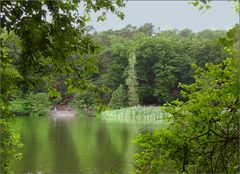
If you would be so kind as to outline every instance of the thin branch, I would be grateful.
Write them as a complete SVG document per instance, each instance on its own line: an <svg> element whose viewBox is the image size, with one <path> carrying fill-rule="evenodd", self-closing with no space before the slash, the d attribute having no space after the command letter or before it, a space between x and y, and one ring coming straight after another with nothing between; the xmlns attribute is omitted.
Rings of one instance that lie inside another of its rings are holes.
<svg viewBox="0 0 240 174"><path fill-rule="evenodd" d="M188 144L184 144L184 159L182 167L182 171L179 173L183 173L184 172L188 173L186 169L187 157L188 148Z"/></svg>
<svg viewBox="0 0 240 174"><path fill-rule="evenodd" d="M239 135L236 135L240 133L240 128L239 128L233 133L232 138L233 139L240 139Z"/></svg>
<svg viewBox="0 0 240 174"><path fill-rule="evenodd" d="M207 131L207 132L200 135L194 137L188 140L188 143L190 143L190 141L193 141L191 140L199 138L208 134L210 130Z"/></svg>
<svg viewBox="0 0 240 174"><path fill-rule="evenodd" d="M219 127L221 132L225 135L228 136L224 131L224 129L217 123L217 119L216 121L212 116L211 120Z"/></svg>
<svg viewBox="0 0 240 174"><path fill-rule="evenodd" d="M229 139L229 137L225 137L215 132L214 130L210 129L209 130L219 137L225 139Z"/></svg>

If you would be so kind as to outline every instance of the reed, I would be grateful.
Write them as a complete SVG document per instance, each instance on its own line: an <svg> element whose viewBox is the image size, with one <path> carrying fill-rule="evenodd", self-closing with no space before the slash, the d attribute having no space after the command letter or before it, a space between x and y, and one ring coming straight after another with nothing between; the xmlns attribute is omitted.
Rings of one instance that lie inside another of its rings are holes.
<svg viewBox="0 0 240 174"><path fill-rule="evenodd" d="M129 107L120 109L112 110L105 111L100 114L101 118L112 119L117 118L121 118L138 119L159 119L159 120L163 118L164 114L166 116L167 114L161 107L157 106L132 106L134 107Z"/></svg>

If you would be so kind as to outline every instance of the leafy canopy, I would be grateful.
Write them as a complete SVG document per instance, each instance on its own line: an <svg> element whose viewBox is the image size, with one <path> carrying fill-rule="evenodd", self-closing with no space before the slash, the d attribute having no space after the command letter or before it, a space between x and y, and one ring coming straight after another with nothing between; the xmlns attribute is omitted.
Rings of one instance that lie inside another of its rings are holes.
<svg viewBox="0 0 240 174"><path fill-rule="evenodd" d="M85 58L91 58L91 55L97 51L97 46L90 36L85 34L86 30L86 22L90 20L90 12L92 11L96 12L99 11L103 14L99 16L99 20L103 20L105 15L109 11L123 18L123 14L116 9L124 6L123 0L109 1L100 0L98 1L92 1L88 0L84 1L77 0L75 1L5 1L1 2L1 27L9 32L12 31L18 36L22 43L22 50L19 62L19 69L24 79L22 83L26 85L36 84L38 79L33 78L33 76L41 76L46 75L52 77L55 73L66 74L68 75L67 82L80 86L88 85L86 80L89 73L96 72L96 68L93 64L93 60ZM72 54L78 55L77 60ZM71 82L75 79L75 83Z"/></svg>
<svg viewBox="0 0 240 174"><path fill-rule="evenodd" d="M10 164L16 151L19 146L19 137L14 132L9 123L9 101L19 87L34 89L45 79L47 83L49 95L54 96L58 95L53 85L56 81L56 77L60 74L66 76L64 83L67 85L69 90L72 91L79 89L83 90L96 88L89 80L89 74L97 72L94 56L98 48L90 36L86 34L86 22L90 20L90 11L101 12L98 20L104 20L107 12L111 12L123 19L124 15L116 9L124 6L123 0L108 1L104 0L93 1L91 0L79 1L81 0L51 1L44 0L28 1L16 0L18 1L1 1L0 23L1 55L0 69L1 81L1 91L0 108L1 118L0 122L1 142L1 158L0 173L8 173L10 169ZM18 39L20 43L20 51L17 58L12 55L10 50L5 43L11 34L14 34Z"/></svg>
<svg viewBox="0 0 240 174"><path fill-rule="evenodd" d="M135 155L139 173L157 173L165 170L167 165L171 166L168 172L212 173L231 173L238 172L240 168L239 163L239 139L240 135L239 120L239 98L240 74L238 60L239 56L239 52L233 48L234 42L227 42L232 37L224 39L225 49L230 50L230 55L234 58L227 58L221 63L216 65L212 63L206 64L206 69L195 66L195 83L188 85L179 84L182 89L182 94L187 100L186 102L177 100L171 103L165 105L165 110L172 115L167 118L170 127L151 133L138 135L137 140L143 151ZM235 36L237 31L239 31L239 27L237 26L229 31L228 36Z"/></svg>

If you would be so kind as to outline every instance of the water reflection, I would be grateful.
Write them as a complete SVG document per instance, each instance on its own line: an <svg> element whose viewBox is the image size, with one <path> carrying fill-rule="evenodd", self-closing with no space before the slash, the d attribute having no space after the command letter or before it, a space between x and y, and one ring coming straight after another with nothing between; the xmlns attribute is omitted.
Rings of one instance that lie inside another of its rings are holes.
<svg viewBox="0 0 240 174"><path fill-rule="evenodd" d="M22 122L24 128L27 128L25 132L26 133L21 136L23 142L30 141L31 141L31 144L24 144L23 155L23 159L22 159L25 164L24 166L19 166L19 170L24 171L22 172L27 172L26 169L27 168L31 171L33 170L32 166L37 166L37 155L38 151L37 151L39 147L38 146L39 142L38 144L37 140L38 142L38 138L34 132L36 132L38 128L38 125L33 126L31 125L34 125L34 120L30 120L28 121ZM28 160L32 161L31 165L28 165L27 161L30 161ZM30 148L34 150L33 151L29 151Z"/></svg>
<svg viewBox="0 0 240 174"><path fill-rule="evenodd" d="M76 152L77 150L74 145L74 142L72 138L72 135L69 130L69 126L70 128L74 120L69 120L60 118L62 119L57 119L53 121L51 121L51 125L49 131L49 143L51 150L51 154L48 155L55 157L54 158L53 160L54 162L51 169L51 173L79 173L80 171L80 162Z"/></svg>
<svg viewBox="0 0 240 174"><path fill-rule="evenodd" d="M96 149L98 153L96 162L96 166L104 172L112 170L112 166L115 162L116 161L124 161L124 157L117 149L117 147L114 147L114 138L113 140L107 129L107 127L100 127L97 133L96 140L97 138L97 145L98 143L97 149ZM123 166L119 166L114 170L117 171L124 171L122 167ZM119 145L121 145L120 143ZM104 169L103 167L104 165Z"/></svg>
<svg viewBox="0 0 240 174"><path fill-rule="evenodd" d="M133 166L129 163L116 163L119 162L125 162L133 160L133 155L136 151L135 146L131 142L134 137L135 137L137 130L143 126L142 124L114 123L110 122L105 122L98 119L80 116L73 119L52 119L48 117L41 117L33 118L25 117L17 118L16 125L16 129L20 134L25 145L23 151L23 158L21 161L17 161L14 166L15 173L36 173L41 171L43 173L93 173L103 173L112 171L118 173L127 173L134 170Z"/></svg>

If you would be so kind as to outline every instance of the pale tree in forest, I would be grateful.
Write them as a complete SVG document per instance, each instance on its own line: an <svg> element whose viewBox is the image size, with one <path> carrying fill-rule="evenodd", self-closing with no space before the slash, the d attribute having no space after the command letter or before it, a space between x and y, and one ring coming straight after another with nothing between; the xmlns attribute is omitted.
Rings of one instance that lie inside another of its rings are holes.
<svg viewBox="0 0 240 174"><path fill-rule="evenodd" d="M135 106L139 104L139 98L137 93L137 89L138 85L136 73L135 69L136 61L136 56L134 52L132 53L131 53L128 61L129 61L128 71L126 72L128 72L128 76L126 80L126 83L128 87L128 102L129 106Z"/></svg>

